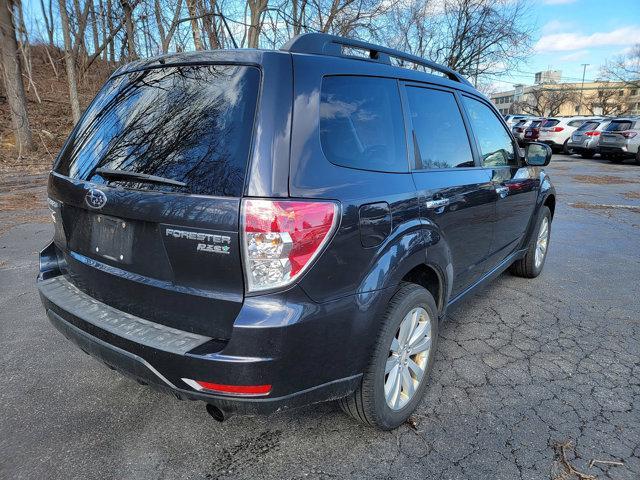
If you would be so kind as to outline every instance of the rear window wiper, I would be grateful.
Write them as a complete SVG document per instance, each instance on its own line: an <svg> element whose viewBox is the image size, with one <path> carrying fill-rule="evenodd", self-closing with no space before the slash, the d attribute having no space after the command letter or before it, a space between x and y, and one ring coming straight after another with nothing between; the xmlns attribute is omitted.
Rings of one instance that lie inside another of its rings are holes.
<svg viewBox="0 0 640 480"><path fill-rule="evenodd" d="M137 180L145 182L162 184L183 187L187 187L187 184L183 182L158 176L147 174L121 170L116 170L105 168L97 168L94 172L108 179L128 179Z"/></svg>

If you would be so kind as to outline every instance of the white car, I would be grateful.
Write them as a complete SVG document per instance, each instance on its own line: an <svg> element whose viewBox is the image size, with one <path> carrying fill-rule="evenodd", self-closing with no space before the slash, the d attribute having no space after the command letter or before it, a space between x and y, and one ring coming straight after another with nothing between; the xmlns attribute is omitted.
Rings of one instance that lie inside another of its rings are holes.
<svg viewBox="0 0 640 480"><path fill-rule="evenodd" d="M538 141L548 144L554 152L562 151L567 154L570 153L567 144L572 134L587 120L592 117L550 117L541 125L539 133Z"/></svg>
<svg viewBox="0 0 640 480"><path fill-rule="evenodd" d="M507 125L511 128L522 120L525 120L531 117L528 115L517 115L509 114L511 115L506 115L504 118Z"/></svg>
<svg viewBox="0 0 640 480"><path fill-rule="evenodd" d="M637 164L640 165L640 117L614 118L601 134L598 149L602 157L610 160L615 163L620 163L626 158L634 158Z"/></svg>
<svg viewBox="0 0 640 480"><path fill-rule="evenodd" d="M567 144L568 149L574 153L579 154L584 158L591 158L596 154L600 137L603 131L610 123L612 119L589 119L582 124L571 136Z"/></svg>

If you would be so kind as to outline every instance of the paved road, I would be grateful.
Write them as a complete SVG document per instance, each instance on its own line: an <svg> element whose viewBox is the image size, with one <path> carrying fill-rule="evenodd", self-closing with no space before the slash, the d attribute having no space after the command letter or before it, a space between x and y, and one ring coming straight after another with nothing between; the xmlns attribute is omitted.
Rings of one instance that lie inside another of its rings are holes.
<svg viewBox="0 0 640 480"><path fill-rule="evenodd" d="M561 460L559 443L572 442L565 450L567 461L577 470L600 478L639 479L640 473L640 166L556 156L549 168L560 195L545 272L535 281L504 275L453 312L441 329L441 339L430 389L415 418L416 428L407 425L386 434L357 425L329 403L269 417L233 418L220 425L207 416L202 403L181 402L141 386L109 370L71 345L46 320L35 291L36 252L51 235L50 225L41 223L46 216L36 201L45 195L32 178L22 187L12 179L0 181L0 202L14 191L30 195L21 209L0 209L0 473L2 479L151 479L272 478L277 479L330 478L563 479L577 478ZM589 463L592 459L624 461L622 466ZM631 209L608 205L633 205Z"/></svg>

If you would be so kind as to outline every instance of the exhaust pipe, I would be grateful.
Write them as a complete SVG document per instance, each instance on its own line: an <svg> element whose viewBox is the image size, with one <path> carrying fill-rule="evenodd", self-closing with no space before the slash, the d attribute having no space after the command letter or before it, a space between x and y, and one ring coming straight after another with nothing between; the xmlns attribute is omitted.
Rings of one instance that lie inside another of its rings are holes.
<svg viewBox="0 0 640 480"><path fill-rule="evenodd" d="M222 422L228 417L223 410L222 410L218 407L211 404L207 404L206 409L209 414L212 418L218 422Z"/></svg>

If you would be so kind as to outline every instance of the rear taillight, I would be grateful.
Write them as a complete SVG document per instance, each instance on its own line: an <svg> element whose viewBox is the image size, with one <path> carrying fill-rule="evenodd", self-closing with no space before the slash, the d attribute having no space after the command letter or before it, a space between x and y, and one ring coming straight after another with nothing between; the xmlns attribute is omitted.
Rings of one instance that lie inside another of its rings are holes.
<svg viewBox="0 0 640 480"><path fill-rule="evenodd" d="M620 133L623 137L628 139L633 138L637 135L637 132L631 131L622 131L624 132L620 132Z"/></svg>
<svg viewBox="0 0 640 480"><path fill-rule="evenodd" d="M298 278L312 262L329 239L338 222L338 206L332 202L295 201L251 199L245 199L242 207L244 264L248 291L252 292L277 288L290 284Z"/></svg>
<svg viewBox="0 0 640 480"><path fill-rule="evenodd" d="M258 385L238 385L220 384L216 383L190 379L186 378L182 378L183 381L196 390L205 392L229 394L230 395L245 396L268 395L271 391L272 387L270 384Z"/></svg>
<svg viewBox="0 0 640 480"><path fill-rule="evenodd" d="M599 136L600 134L600 132L598 131L589 131L585 132L585 135L590 137Z"/></svg>
<svg viewBox="0 0 640 480"><path fill-rule="evenodd" d="M553 130L553 132L560 132L564 130L564 128L562 127L554 127Z"/></svg>

